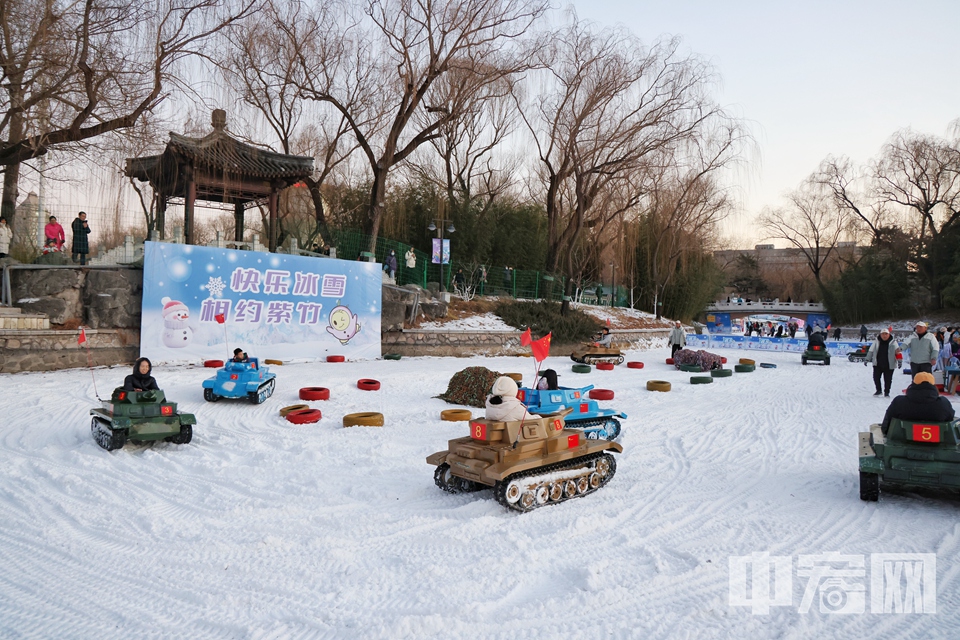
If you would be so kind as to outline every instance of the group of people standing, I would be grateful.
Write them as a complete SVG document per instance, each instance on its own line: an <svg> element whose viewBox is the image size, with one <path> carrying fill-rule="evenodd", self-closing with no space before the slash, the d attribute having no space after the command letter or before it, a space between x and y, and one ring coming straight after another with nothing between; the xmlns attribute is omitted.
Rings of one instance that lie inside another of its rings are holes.
<svg viewBox="0 0 960 640"><path fill-rule="evenodd" d="M909 352L909 366L912 374L927 373L932 375L934 368L944 370L960 362L960 330L943 329L935 334L930 332L926 322L918 321L913 332L907 337L902 344L898 344L890 328L884 328L867 350L867 361L874 366L875 395L880 395L882 379L884 396L889 396L893 371L901 366L902 352ZM861 327L861 336L865 333Z"/></svg>
<svg viewBox="0 0 960 640"><path fill-rule="evenodd" d="M86 219L86 213L81 211L71 225L73 235L72 254L73 263L86 264L86 257L89 252L88 236L91 230ZM44 239L43 254L52 251L62 251L65 243L65 236L63 228L54 216L50 216L48 222L44 228ZM8 257L13 237L13 231L5 218L0 218L0 258Z"/></svg>

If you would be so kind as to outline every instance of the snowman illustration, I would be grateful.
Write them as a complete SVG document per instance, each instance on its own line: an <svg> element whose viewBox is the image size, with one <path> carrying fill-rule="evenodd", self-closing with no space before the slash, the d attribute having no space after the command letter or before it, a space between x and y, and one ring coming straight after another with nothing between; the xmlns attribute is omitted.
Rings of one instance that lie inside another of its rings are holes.
<svg viewBox="0 0 960 640"><path fill-rule="evenodd" d="M193 331L188 325L189 313L187 306L168 297L164 297L160 300L163 305L162 314L164 325L162 336L164 345L169 348L182 348L191 343Z"/></svg>

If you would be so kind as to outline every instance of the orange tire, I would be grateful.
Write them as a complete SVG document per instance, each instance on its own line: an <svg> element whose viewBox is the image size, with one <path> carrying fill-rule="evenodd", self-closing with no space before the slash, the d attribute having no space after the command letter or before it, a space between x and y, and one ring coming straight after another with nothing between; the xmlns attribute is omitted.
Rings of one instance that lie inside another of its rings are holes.
<svg viewBox="0 0 960 640"><path fill-rule="evenodd" d="M356 426L373 426L382 427L384 424L384 418L381 413L370 412L348 414L343 417L343 427Z"/></svg>

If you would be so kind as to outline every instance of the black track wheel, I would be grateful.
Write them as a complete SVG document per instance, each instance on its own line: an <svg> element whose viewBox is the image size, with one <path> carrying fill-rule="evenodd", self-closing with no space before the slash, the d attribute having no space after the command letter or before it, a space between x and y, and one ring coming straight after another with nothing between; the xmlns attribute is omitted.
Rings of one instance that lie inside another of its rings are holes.
<svg viewBox="0 0 960 640"><path fill-rule="evenodd" d="M463 492L463 485L460 478L452 474L449 464L445 462L437 466L434 475L434 480L436 485L444 491L451 493L459 493Z"/></svg>
<svg viewBox="0 0 960 640"><path fill-rule="evenodd" d="M192 425L181 425L179 434L167 438L165 439L175 444L188 444L192 439Z"/></svg>
<svg viewBox="0 0 960 640"><path fill-rule="evenodd" d="M860 471L860 499L866 501L877 501L879 496L879 474L869 473Z"/></svg>
<svg viewBox="0 0 960 640"><path fill-rule="evenodd" d="M215 394L214 394L213 390L208 388L204 388L203 396L206 401L211 402L217 402L220 398Z"/></svg>

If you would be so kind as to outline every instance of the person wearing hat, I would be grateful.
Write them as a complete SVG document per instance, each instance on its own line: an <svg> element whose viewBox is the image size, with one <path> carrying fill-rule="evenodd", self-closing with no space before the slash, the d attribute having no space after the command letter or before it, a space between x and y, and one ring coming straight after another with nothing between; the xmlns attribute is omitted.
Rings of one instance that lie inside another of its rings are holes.
<svg viewBox="0 0 960 640"><path fill-rule="evenodd" d="M685 333L679 320L677 320L674 327L671 331L669 335L668 341L671 346L671 358L675 355L677 351L685 347L686 344L685 339Z"/></svg>
<svg viewBox="0 0 960 640"><path fill-rule="evenodd" d="M384 262L384 271L386 271L390 279L395 279L398 266L395 250L391 249Z"/></svg>
<svg viewBox="0 0 960 640"><path fill-rule="evenodd" d="M913 382L907 389L904 395L895 397L886 411L881 427L883 434L887 433L891 420L895 418L908 421L948 422L954 420L955 414L951 401L941 395L934 384L934 378L931 372L921 372L914 375Z"/></svg>
<svg viewBox="0 0 960 640"><path fill-rule="evenodd" d="M868 350L865 365L868 361L873 364L873 378L875 385L875 396L879 396L881 392L881 377L883 380L883 394L889 397L892 380L893 370L903 361L896 359L901 350L895 339L894 340L888 328L882 329L878 338L874 340Z"/></svg>
<svg viewBox="0 0 960 640"><path fill-rule="evenodd" d="M502 376L496 379L492 388L492 394L488 396L485 409L485 419L495 421L514 421L523 420L527 415L526 408L517 397L519 389L516 383L511 377Z"/></svg>
<svg viewBox="0 0 960 640"><path fill-rule="evenodd" d="M939 345L933 336L927 330L927 323L918 320L915 330L902 345L903 350L910 352L910 367L912 375L921 372L932 373L933 366L936 362L939 351Z"/></svg>

